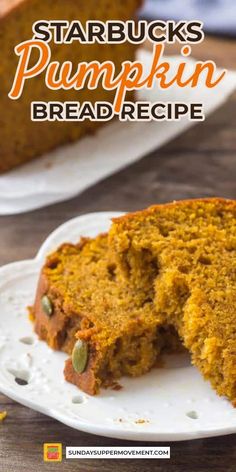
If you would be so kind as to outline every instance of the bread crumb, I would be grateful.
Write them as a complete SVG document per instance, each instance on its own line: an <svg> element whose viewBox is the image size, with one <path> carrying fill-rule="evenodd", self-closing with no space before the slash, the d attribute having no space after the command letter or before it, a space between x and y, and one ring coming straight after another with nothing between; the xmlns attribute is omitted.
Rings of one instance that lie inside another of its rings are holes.
<svg viewBox="0 0 236 472"><path fill-rule="evenodd" d="M117 391L121 390L123 388L122 385L121 386L118 382L114 382L112 386L111 387L112 390Z"/></svg>
<svg viewBox="0 0 236 472"><path fill-rule="evenodd" d="M30 306L27 307L28 313L28 319L32 322L36 321L35 320L35 318L32 307Z"/></svg>
<svg viewBox="0 0 236 472"><path fill-rule="evenodd" d="M5 420L5 419L7 416L7 411L1 411L0 414L0 422Z"/></svg>
<svg viewBox="0 0 236 472"><path fill-rule="evenodd" d="M150 421L145 419L139 419L134 422L137 424L143 424L150 423Z"/></svg>

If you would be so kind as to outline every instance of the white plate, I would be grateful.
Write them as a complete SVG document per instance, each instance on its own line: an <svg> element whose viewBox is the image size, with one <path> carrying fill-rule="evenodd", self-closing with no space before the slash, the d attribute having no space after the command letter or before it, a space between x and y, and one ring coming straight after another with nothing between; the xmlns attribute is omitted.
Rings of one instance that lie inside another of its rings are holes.
<svg viewBox="0 0 236 472"><path fill-rule="evenodd" d="M22 261L5 266L0 269L0 295L1 305L0 328L0 390L11 398L27 406L52 417L76 429L109 437L146 441L166 441L191 439L236 433L236 411L226 399L218 398L208 383L204 382L197 370L190 366L189 359L182 355L168 357L165 367L154 370L141 378L121 380L122 389L118 391L103 390L99 396L90 397L63 379L63 367L66 354L52 351L45 343L38 340L28 319L26 306L33 302L39 270L47 253L65 241L77 242L80 235L94 236L99 232L108 230L111 216L117 216L117 213L95 213L76 218L63 225L50 235L41 248L35 260ZM22 378L28 381L27 386L18 385L15 381L15 377ZM189 417L189 411L198 414L196 419Z"/></svg>

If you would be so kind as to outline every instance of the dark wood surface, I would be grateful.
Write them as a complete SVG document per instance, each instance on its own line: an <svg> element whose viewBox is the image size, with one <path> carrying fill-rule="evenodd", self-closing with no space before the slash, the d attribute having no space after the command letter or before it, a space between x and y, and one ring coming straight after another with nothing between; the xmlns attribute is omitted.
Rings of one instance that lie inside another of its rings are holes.
<svg viewBox="0 0 236 472"><path fill-rule="evenodd" d="M217 196L236 198L236 93L226 104L203 123L196 126L161 149L151 154L135 164L96 185L72 200L29 213L16 216L0 217L0 264L33 257L43 241L52 230L68 219L87 212L107 210L135 210L154 203L192 197ZM25 408L0 394L0 410L7 409L8 417L0 426L0 472L21 472L61 470L65 472L78 470L90 472L100 469L105 472L114 470L131 471L148 471L153 468L160 471L187 472L199 471L232 472L236 471L236 435L200 440L175 443L171 443L171 461L129 460L124 461L104 460L63 461L62 464L43 464L42 447L44 442L60 442L64 445L136 445L132 443L99 437L76 431L32 410ZM208 38L204 43L194 48L194 57L214 59L219 65L236 69L236 42L212 38Z"/></svg>

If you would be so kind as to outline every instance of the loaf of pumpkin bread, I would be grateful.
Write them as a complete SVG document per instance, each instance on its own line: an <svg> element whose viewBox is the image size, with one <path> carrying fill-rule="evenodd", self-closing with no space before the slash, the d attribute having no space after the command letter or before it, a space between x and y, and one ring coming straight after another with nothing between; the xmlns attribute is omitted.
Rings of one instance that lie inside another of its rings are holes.
<svg viewBox="0 0 236 472"><path fill-rule="evenodd" d="M88 101L93 104L97 101L113 102L115 92L104 90L101 83L95 90L89 90L85 87L82 91L71 90L67 91L63 90L54 91L47 88L45 84L45 73L26 81L22 95L18 100L11 100L8 96L12 86L19 58L14 52L15 46L24 41L28 40L33 37L32 28L33 23L39 20L79 20L84 27L87 20L121 20L126 21L134 18L136 11L140 5L140 0L14 0L0 0L0 36L1 52L0 75L1 86L0 103L0 174L45 153L60 145L74 141L91 132L102 123L88 120L80 122L44 121L31 121L30 110L31 101L76 101L81 103ZM52 53L51 60L60 62L69 61L76 65L81 62L89 62L93 60L100 62L107 60L113 61L118 74L123 61L134 61L135 45L125 42L121 44L81 44L77 41L70 44L54 44L51 40L50 45ZM39 57L35 54L32 60L36 62ZM129 99L133 99L130 94Z"/></svg>

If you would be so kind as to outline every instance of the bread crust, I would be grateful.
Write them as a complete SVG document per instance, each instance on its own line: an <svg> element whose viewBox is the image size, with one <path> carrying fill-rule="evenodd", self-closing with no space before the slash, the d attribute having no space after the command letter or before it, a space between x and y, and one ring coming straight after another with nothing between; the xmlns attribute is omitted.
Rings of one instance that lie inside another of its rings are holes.
<svg viewBox="0 0 236 472"><path fill-rule="evenodd" d="M182 206L186 207L188 205L194 207L195 203L206 203L223 204L227 206L229 211L236 208L236 201L231 199L227 199L220 197L207 197L205 198L201 198L181 200L165 203L153 205L145 209L127 213L122 216L113 218L112 221L115 223L123 223L127 222L135 217L142 217L155 212L164 208L169 208L177 206Z"/></svg>

